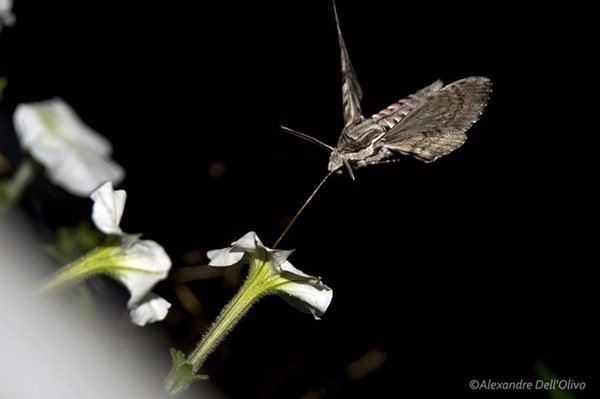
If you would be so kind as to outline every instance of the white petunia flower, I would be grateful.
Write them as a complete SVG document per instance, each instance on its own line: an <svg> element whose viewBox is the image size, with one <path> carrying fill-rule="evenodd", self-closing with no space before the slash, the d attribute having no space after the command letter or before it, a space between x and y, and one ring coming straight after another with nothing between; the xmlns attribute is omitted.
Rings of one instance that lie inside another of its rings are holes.
<svg viewBox="0 0 600 399"><path fill-rule="evenodd" d="M238 292L224 308L193 351L187 356L176 350L172 350L172 368L166 381L167 392L175 394L183 391L195 381L205 379L204 375L198 374L206 359L249 309L259 298L271 294L280 295L296 308L314 316L317 320L325 313L331 302L333 294L332 289L322 283L319 278L308 275L294 267L287 259L293 251L285 250L275 250L264 246L254 232L249 232L229 247L208 252L209 266L226 267L241 263L249 263L249 272Z"/></svg>
<svg viewBox="0 0 600 399"><path fill-rule="evenodd" d="M83 123L72 108L60 98L56 98L46 101L21 104L17 106L13 116L14 125L23 149L27 150L45 169L51 181L73 194L79 196L87 196L100 185L107 181L117 184L123 180L125 173L122 167L111 159L112 145L108 140Z"/></svg>
<svg viewBox="0 0 600 399"><path fill-rule="evenodd" d="M155 295L149 296L151 289L160 281L166 278L171 267L171 261L161 245L152 240L141 240L138 235L125 234L119 226L124 209L127 195L124 190L113 191L112 183L106 182L89 196L94 202L92 213L92 219L98 229L107 234L117 235L121 237L121 247L122 252L120 261L111 270L110 274L129 289L131 296L127 306L131 309L138 309L132 313L132 319L136 324L141 325L163 319L167 313L164 306L149 306L150 302L157 303L156 297L167 303L167 301ZM156 308L160 312L151 312Z"/></svg>
<svg viewBox="0 0 600 399"><path fill-rule="evenodd" d="M4 26L11 26L15 24L16 18L12 11L13 0L0 0L0 30L1 32Z"/></svg>
<svg viewBox="0 0 600 399"><path fill-rule="evenodd" d="M164 319L170 306L168 302L151 292L152 288L160 281L166 278L171 267L171 261L163 247L154 241L140 239L140 235L135 235L124 233L119 226L126 200L126 193L122 190L113 191L112 183L106 182L89 196L94 200L92 218L97 227L106 234L116 236L105 245L100 247L59 271L46 286L47 289L59 288L73 283L93 275L101 274L110 276L125 286L131 294L128 306L133 323L141 325Z"/></svg>
<svg viewBox="0 0 600 399"><path fill-rule="evenodd" d="M287 250L274 250L263 245L255 232L249 232L227 248L209 251L208 256L210 260L209 265L217 267L230 266L242 262L256 264L265 269L263 278L270 282L264 286L270 286L264 294L273 293L280 295L290 304L303 312L311 313L317 320L325 313L332 299L333 290L321 282L320 278L308 275L294 267L287 259L293 251Z"/></svg>

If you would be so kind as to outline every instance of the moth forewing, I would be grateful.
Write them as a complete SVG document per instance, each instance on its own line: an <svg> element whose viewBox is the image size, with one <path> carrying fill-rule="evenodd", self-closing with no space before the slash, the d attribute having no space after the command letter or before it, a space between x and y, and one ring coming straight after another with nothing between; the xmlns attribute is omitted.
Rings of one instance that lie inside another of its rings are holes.
<svg viewBox="0 0 600 399"><path fill-rule="evenodd" d="M335 2L333 2L333 6L338 37L338 42L340 50L340 58L342 74L342 94L343 104L344 122L346 127L356 124L362 119L361 102L363 94L355 72L349 56L346 47L341 30Z"/></svg>
<svg viewBox="0 0 600 399"><path fill-rule="evenodd" d="M420 106L409 114L382 137L383 147L405 154L413 156L426 162L432 162L460 147L466 140L465 132L478 120L488 101L492 82L486 77L469 77L464 79L454 82L435 93Z"/></svg>

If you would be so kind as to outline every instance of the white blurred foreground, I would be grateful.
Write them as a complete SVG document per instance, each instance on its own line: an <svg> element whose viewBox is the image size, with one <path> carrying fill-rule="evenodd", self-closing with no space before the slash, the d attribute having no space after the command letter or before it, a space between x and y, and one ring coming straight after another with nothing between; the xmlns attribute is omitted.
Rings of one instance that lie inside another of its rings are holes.
<svg viewBox="0 0 600 399"><path fill-rule="evenodd" d="M41 281L55 270L39 249L39 244L26 228L28 221L13 212L0 217L0 399L131 399L140 398L144 399L165 398L163 382L170 366L169 349L166 344L151 346L147 345L130 348L131 353L123 353L123 343L108 335L112 326L99 320L82 320L76 304L69 303L59 296L39 296L34 293ZM223 397L208 383L202 383L182 397L219 398Z"/></svg>

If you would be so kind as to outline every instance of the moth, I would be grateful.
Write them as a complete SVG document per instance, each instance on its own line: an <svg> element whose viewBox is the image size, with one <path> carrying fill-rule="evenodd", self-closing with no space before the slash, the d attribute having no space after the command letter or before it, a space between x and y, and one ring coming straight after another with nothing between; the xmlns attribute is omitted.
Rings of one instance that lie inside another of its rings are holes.
<svg viewBox="0 0 600 399"><path fill-rule="evenodd" d="M488 101L491 89L491 82L488 78L475 76L456 81L446 86L439 80L411 95L394 103L368 118L363 117L361 107L362 91L348 54L341 30L335 2L333 3L341 60L344 127L336 146L333 147L307 134L282 126L288 132L331 151L328 166L329 172L295 214L273 246L277 246L305 208L329 177L335 172L341 173L341 168L345 166L351 178L355 180L353 169L379 164L398 161L394 157L397 153L411 156L425 162L432 162L460 147L466 140L466 132L480 117Z"/></svg>
<svg viewBox="0 0 600 399"><path fill-rule="evenodd" d="M411 95L394 103L368 118L363 117L361 107L362 91L348 54L341 30L335 3L333 5L341 57L344 127L336 146L332 147L311 136L282 126L288 132L330 150L330 156L328 165L329 175L345 166L351 178L355 179L353 169L396 161L392 157L398 153L411 156L425 162L432 162L460 147L465 141L467 137L465 133L480 117L488 101L491 89L491 82L488 78L478 76L468 77L454 82L446 86L439 80Z"/></svg>

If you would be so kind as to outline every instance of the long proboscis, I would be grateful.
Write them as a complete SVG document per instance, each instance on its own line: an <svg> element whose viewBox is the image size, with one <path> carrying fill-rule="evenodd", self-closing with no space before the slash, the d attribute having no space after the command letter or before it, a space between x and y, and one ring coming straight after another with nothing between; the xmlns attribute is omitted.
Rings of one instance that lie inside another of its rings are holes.
<svg viewBox="0 0 600 399"><path fill-rule="evenodd" d="M283 232L275 242L272 248L276 248L295 222L299 216L317 193L323 185L333 173L335 171L330 171L322 180L308 198L290 221Z"/></svg>

